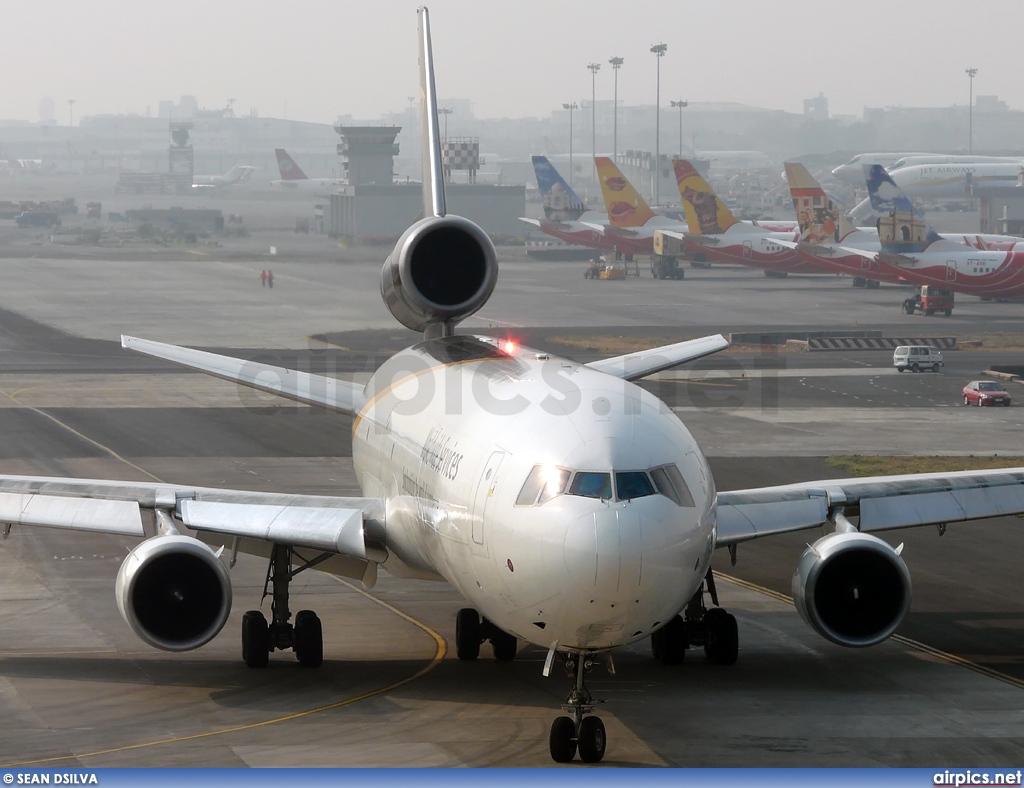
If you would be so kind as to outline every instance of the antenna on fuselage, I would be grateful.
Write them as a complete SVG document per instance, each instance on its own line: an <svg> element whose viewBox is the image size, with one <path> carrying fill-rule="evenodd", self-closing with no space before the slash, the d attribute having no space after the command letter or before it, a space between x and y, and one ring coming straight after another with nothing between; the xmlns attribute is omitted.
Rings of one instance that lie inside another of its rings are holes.
<svg viewBox="0 0 1024 788"><path fill-rule="evenodd" d="M428 9L424 6L418 9L419 27L422 159L422 182L423 216L445 217L446 213L446 199L438 114L438 104L435 81Z"/></svg>

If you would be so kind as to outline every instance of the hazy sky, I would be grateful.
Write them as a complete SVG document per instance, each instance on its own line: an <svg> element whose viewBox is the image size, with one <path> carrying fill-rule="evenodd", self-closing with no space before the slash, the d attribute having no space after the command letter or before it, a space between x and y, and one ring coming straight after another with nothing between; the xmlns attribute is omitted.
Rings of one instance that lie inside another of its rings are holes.
<svg viewBox="0 0 1024 788"><path fill-rule="evenodd" d="M562 103L591 97L590 61L604 64L597 76L597 99L612 97L611 55L626 58L619 75L619 101L632 105L655 101L655 59L648 47L661 41L669 45L660 70L662 104L675 97L696 101L730 101L800 112L804 98L826 93L833 113L860 115L864 106L944 106L968 103L967 66L976 66L975 95L996 94L1014 109L1024 109L1019 33L1024 29L1024 2L1013 0L956 1L858 0L849 4L821 0L714 0L710 2L566 0L435 0L430 4L439 95L473 100L477 117L545 116ZM6 5L0 30L0 73L4 73L0 118L38 119L40 98L53 98L59 123L68 123L68 99L75 99L74 115L156 111L158 101L193 93L204 107L217 107L234 97L237 113L257 107L261 115L327 122L344 113L363 119L403 108L416 92L416 5L384 0L357 2L337 0L180 0L157 2L117 0L43 0Z"/></svg>

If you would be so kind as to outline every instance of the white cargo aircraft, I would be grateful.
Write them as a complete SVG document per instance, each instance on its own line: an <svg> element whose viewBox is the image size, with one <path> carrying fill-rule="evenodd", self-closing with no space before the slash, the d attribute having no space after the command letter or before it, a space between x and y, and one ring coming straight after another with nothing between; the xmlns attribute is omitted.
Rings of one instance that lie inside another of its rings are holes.
<svg viewBox="0 0 1024 788"><path fill-rule="evenodd" d="M204 188L218 188L248 181L250 179L256 168L252 166L238 165L233 167L227 172L223 174L211 175L193 175L193 188L201 189Z"/></svg>
<svg viewBox="0 0 1024 788"><path fill-rule="evenodd" d="M855 647L877 644L893 633L910 607L910 575L900 553L873 534L885 530L1024 512L1024 469L833 480L717 494L707 461L692 435L665 404L628 381L727 347L718 335L584 365L478 336L454 334L454 325L482 307L498 280L494 246L479 226L446 212L427 10L419 9L426 215L407 230L384 265L380 292L401 324L424 333L424 340L386 362L366 386L125 336L124 347L236 382L353 417L353 460L364 498L336 498L114 481L0 476L0 520L15 525L56 527L142 537L116 575L116 599L126 621L146 643L175 652L198 648L218 634L230 613L231 586L226 558L240 551L267 557L272 623L258 610L242 617L243 658L251 668L266 666L270 651L293 649L302 666L322 663L321 622L312 611L289 614L288 583L299 572L312 567L373 583L379 566L397 575L448 581L470 602L457 618L456 649L460 659L475 659L487 639L499 661L515 657L518 639L546 648L545 675L560 660L573 682L564 709L550 729L550 752L555 761L601 761L607 738L584 679L598 662L612 668L609 650L650 636L658 660L678 663L689 646L702 646L715 663L737 660L737 621L717 605L710 561L713 552L754 538L797 530L828 529L799 557L792 582L796 606L809 625L832 642Z"/></svg>

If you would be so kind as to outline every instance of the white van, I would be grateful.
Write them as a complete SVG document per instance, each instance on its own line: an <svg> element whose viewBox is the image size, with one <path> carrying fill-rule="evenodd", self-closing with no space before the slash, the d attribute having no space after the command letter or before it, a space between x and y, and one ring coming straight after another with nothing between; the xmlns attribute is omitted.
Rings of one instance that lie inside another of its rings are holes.
<svg viewBox="0 0 1024 788"><path fill-rule="evenodd" d="M938 372L940 367L944 366L944 360L940 350L927 346L919 345L915 346L899 346L894 349L893 364L900 373L908 369L914 372L929 369L933 372Z"/></svg>

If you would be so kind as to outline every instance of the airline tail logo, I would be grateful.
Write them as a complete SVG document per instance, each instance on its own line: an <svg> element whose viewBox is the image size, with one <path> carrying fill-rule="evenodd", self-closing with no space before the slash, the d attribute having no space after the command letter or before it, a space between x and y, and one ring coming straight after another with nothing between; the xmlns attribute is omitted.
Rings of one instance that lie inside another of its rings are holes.
<svg viewBox="0 0 1024 788"><path fill-rule="evenodd" d="M655 215L650 208L628 180L624 177L612 160L606 157L597 157L595 160L598 174L601 184L603 197L610 222L613 227L641 227Z"/></svg>
<svg viewBox="0 0 1024 788"><path fill-rule="evenodd" d="M538 188L541 193L545 219L552 222L565 221L572 221L578 219L585 210L584 204L554 168L545 156L533 156L532 160L538 184Z"/></svg>
<svg viewBox="0 0 1024 788"><path fill-rule="evenodd" d="M275 152L282 180L307 180L307 177L301 169L284 149L275 149Z"/></svg>
<svg viewBox="0 0 1024 788"><path fill-rule="evenodd" d="M787 162L785 168L788 183L801 234L800 240L809 243L837 243L853 228L848 226L841 211L802 164Z"/></svg>
<svg viewBox="0 0 1024 788"><path fill-rule="evenodd" d="M922 213L916 211L913 205L884 168L879 165L865 166L865 172L870 201L873 210L884 215L879 224L879 236L883 249L907 253L920 251L941 238L931 226L927 224Z"/></svg>
<svg viewBox="0 0 1024 788"><path fill-rule="evenodd" d="M690 232L695 234L708 235L720 234L739 221L724 204L690 162L686 160L672 160L684 211Z"/></svg>

